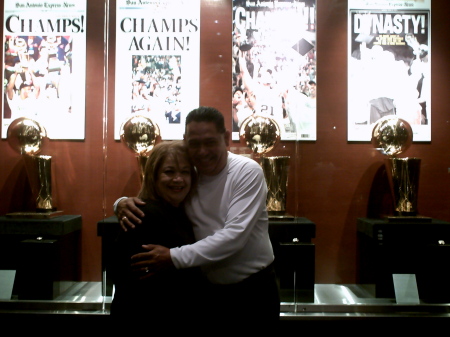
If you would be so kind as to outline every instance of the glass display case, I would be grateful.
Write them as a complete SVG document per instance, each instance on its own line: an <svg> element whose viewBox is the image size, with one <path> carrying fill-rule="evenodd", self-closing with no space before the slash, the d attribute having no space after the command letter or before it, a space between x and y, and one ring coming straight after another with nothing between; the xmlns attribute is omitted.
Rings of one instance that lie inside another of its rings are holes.
<svg viewBox="0 0 450 337"><path fill-rule="evenodd" d="M199 70L196 78L183 77L182 87L199 92L187 100L192 105L198 95L198 105L217 107L224 115L226 125L231 132L228 150L256 161L263 169L268 187L269 234L274 251L276 272L280 288L282 322L338 320L344 316L367 321L377 317L450 317L447 292L441 282L448 279L438 272L448 253L449 190L443 187L448 180L449 131L447 122L445 98L449 88L446 58L441 56L434 61L433 142L414 142L408 150L409 155L421 158L420 187L418 223L405 222L400 232L393 231L400 223L389 223L386 217L394 214L391 191L383 158L369 141L347 141L347 43L348 9L346 1L296 1L304 18L309 18L307 33L291 41L294 52L314 63L304 65L314 78L307 90L317 95L315 132L294 131L281 122L284 131L262 127L263 122L244 119L240 126L234 119L233 89L244 61L249 71L249 44L255 45L263 32L237 24L235 14L254 21L252 10L240 12L236 8L270 3L282 8L280 1L266 1L200 0L198 35L192 38L190 48L198 48L198 56L191 68ZM123 95L128 101L133 92L133 82L116 69L121 68L132 77L134 64L124 62L117 56L118 32L117 0L94 1L88 0L82 26L86 31L86 84L75 89L86 92L84 135L81 139L48 139L41 153L52 157L53 196L59 215L46 219L27 219L21 224L9 214L36 211L29 180L22 158L4 138L0 141L0 189L3 197L0 206L0 296L0 315L28 309L37 311L74 312L100 317L108 316L114 289L107 269L111 246L120 228L112 206L120 196L136 196L142 183L142 157L121 139L118 121L134 112L134 105L125 111L116 103ZM413 268L405 273L418 275L419 291L425 286L419 305L397 303L391 280L392 274L404 273L392 267L398 253L401 258L412 255L423 262L424 272L438 278L423 280ZM183 139L184 123L177 123L177 114L164 114L164 118L152 118L167 129L160 128L161 140ZM439 28L450 14L445 4L434 4L433 25ZM450 52L444 48L447 36L436 28L433 36L436 53L445 56ZM42 287L19 279L19 263L26 273L41 274ZM409 252L411 235L427 250L418 256ZM55 119L54 127L60 136L70 132L70 126ZM302 95L291 99L277 97L283 106L305 101ZM149 47L132 38L130 48ZM433 237L432 247L425 238L442 230L442 236ZM125 95L117 89L117 84L128 82ZM26 254L33 257L25 268L22 263ZM283 35L297 31L299 27L288 27ZM2 54L2 63L7 64L11 55ZM8 101L4 95L3 104L6 117ZM317 39L311 39L311 32L317 28ZM390 234L395 234L395 240L386 243ZM12 34L2 29L5 40ZM432 219L432 223L420 222L422 218ZM156 50L150 50L147 56L154 56ZM276 50L272 56L281 61ZM163 56L176 54L166 50ZM11 255L20 260L10 262ZM237 43L237 35L245 39ZM149 116L159 109L147 111ZM136 55L146 54L136 49ZM192 63L185 63L184 70Z"/></svg>

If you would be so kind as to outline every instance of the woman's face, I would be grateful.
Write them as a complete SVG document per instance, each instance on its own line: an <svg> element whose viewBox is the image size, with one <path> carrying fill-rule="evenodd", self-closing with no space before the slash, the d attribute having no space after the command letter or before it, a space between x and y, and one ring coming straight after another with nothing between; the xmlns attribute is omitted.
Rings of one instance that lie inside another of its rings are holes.
<svg viewBox="0 0 450 337"><path fill-rule="evenodd" d="M189 192L191 187L191 169L187 159L183 157L179 157L177 161L171 156L168 156L164 161L158 173L157 186L157 191L162 198L171 204L176 207L185 199Z"/></svg>

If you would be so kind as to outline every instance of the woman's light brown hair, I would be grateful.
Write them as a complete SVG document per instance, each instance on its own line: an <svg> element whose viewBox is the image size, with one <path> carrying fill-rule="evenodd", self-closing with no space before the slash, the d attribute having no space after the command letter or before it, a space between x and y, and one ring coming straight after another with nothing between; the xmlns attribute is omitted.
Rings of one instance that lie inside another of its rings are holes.
<svg viewBox="0 0 450 337"><path fill-rule="evenodd" d="M146 163L144 171L144 176L141 188L138 197L145 201L153 200L154 201L161 199L156 187L156 183L158 178L158 173L165 160L169 156L173 158L177 165L179 165L178 158L184 158L189 162L191 174L191 189L188 198L195 189L197 182L197 172L188 154L187 149L183 141L165 141L156 145L152 150Z"/></svg>

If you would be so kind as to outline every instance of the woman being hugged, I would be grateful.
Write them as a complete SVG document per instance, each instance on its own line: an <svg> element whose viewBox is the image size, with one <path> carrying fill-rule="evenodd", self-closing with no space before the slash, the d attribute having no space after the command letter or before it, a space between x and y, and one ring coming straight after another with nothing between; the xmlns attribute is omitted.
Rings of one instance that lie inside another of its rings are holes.
<svg viewBox="0 0 450 337"><path fill-rule="evenodd" d="M145 251L142 246L149 243L172 247L177 247L195 242L191 223L184 212L184 202L194 191L197 180L197 173L187 153L187 149L182 141L167 141L159 144L154 147L146 163L142 185L138 197L146 203L140 207L145 214L141 224L133 229L121 231L115 243L112 272L115 289L114 297L111 306L111 315L114 324L126 325L131 328L144 319L147 327L151 329L169 322L184 322L193 326L200 317L199 312L202 301L203 278L199 269L195 268L177 270L173 266L155 274L149 273L144 261L133 263L132 256Z"/></svg>

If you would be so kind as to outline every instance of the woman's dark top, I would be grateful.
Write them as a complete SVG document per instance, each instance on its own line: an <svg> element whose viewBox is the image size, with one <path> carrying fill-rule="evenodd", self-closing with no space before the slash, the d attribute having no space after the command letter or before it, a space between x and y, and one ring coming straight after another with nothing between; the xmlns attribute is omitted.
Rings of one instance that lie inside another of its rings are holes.
<svg viewBox="0 0 450 337"><path fill-rule="evenodd" d="M195 268L163 271L145 280L138 280L131 270L131 256L144 251L142 244L156 244L171 248L195 242L191 224L184 211L183 207L176 207L164 202L147 201L141 209L145 214L141 224L125 232L121 231L115 243L111 269L111 273L115 288L114 296L111 306L111 316L115 325L114 319L120 320L123 325L143 319L147 322L152 322L157 325L164 322L186 320L190 322L200 317L199 313L202 301L203 278L199 269Z"/></svg>

